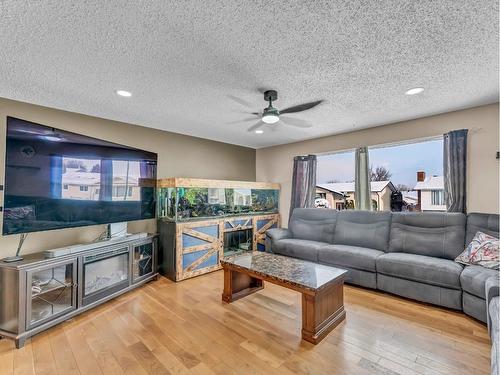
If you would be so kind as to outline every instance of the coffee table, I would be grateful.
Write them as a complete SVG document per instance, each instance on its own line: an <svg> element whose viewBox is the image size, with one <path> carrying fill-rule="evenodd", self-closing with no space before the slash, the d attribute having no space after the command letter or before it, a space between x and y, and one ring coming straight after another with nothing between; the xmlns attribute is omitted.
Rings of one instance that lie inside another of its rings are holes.
<svg viewBox="0 0 500 375"><path fill-rule="evenodd" d="M224 288L222 296L224 302L230 303L262 289L265 281L269 282L300 292L302 296L302 338L314 344L319 342L333 329L344 320L346 315L343 303L343 285L345 277L348 271L341 269L274 254L259 252L250 252L222 258L221 262L224 272Z"/></svg>

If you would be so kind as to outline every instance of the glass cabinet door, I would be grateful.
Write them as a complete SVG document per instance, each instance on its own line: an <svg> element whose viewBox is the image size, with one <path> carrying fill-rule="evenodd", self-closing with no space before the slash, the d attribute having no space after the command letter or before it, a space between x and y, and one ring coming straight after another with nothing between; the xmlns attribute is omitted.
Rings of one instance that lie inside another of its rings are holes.
<svg viewBox="0 0 500 375"><path fill-rule="evenodd" d="M69 261L33 270L27 271L27 283L28 293L26 321L26 328L29 329L68 313L76 308L76 276L77 260L71 260Z"/></svg>
<svg viewBox="0 0 500 375"><path fill-rule="evenodd" d="M133 281L136 282L154 273L153 255L154 247L153 242L150 242L138 245L134 245L133 256Z"/></svg>

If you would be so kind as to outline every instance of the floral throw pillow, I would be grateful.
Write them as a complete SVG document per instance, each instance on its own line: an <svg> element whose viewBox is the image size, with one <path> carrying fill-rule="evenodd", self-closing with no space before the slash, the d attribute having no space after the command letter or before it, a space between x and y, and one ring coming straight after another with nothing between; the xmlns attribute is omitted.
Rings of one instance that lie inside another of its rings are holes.
<svg viewBox="0 0 500 375"><path fill-rule="evenodd" d="M500 269L500 240L496 238L481 232L477 232L472 241L463 252L454 260L457 262L468 265L477 265L492 269Z"/></svg>

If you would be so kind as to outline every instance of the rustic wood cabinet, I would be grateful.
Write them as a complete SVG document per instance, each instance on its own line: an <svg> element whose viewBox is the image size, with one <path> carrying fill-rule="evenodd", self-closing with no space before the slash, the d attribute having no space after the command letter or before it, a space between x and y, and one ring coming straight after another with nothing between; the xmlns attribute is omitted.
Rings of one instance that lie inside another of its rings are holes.
<svg viewBox="0 0 500 375"><path fill-rule="evenodd" d="M183 222L178 223L163 219L158 220L159 243L160 252L159 257L159 269L161 273L174 281L178 281L221 269L220 260L228 251L227 236L237 232L247 230L251 231L250 240L250 245L240 251L249 251L254 250L265 251L265 233L267 229L279 227L280 221L279 214L268 214L266 215L246 216L218 219Z"/></svg>

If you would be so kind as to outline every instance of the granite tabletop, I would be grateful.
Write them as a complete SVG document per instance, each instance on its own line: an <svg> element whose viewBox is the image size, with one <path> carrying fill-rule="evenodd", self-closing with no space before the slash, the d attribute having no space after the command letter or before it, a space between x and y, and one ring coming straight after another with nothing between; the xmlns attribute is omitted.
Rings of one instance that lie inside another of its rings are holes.
<svg viewBox="0 0 500 375"><path fill-rule="evenodd" d="M270 277L278 281L317 291L329 283L345 276L348 271L343 269L328 266L298 259L274 254L254 251L221 258L221 265L227 264L237 268L245 269L264 276Z"/></svg>

